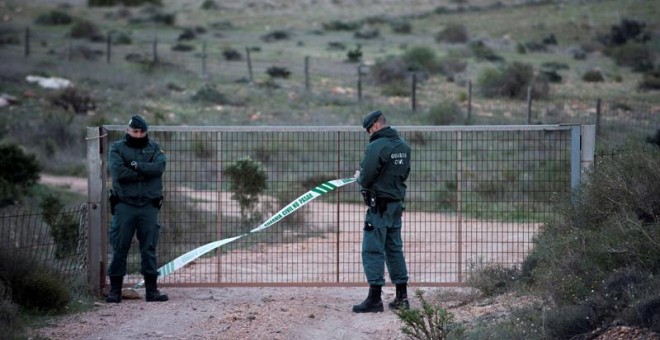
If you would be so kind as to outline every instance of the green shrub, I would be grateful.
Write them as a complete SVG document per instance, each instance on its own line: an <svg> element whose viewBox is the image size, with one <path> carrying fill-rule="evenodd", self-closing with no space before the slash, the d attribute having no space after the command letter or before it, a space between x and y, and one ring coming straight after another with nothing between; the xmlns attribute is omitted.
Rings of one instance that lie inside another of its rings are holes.
<svg viewBox="0 0 660 340"><path fill-rule="evenodd" d="M204 10L216 10L220 9L220 6L213 0L204 0L200 8Z"/></svg>
<svg viewBox="0 0 660 340"><path fill-rule="evenodd" d="M611 48L606 51L618 65L631 67L633 71L642 72L652 70L654 66L655 57L651 47L641 43L626 43L628 44L618 46Z"/></svg>
<svg viewBox="0 0 660 340"><path fill-rule="evenodd" d="M40 166L35 156L31 154L26 154L18 145L11 143L2 143L0 146L0 164L3 164L0 168L0 207L4 207L20 200L27 192L29 188L36 184L39 178Z"/></svg>
<svg viewBox="0 0 660 340"><path fill-rule="evenodd" d="M68 289L66 283L52 271L33 271L21 280L19 288L13 287L19 297L17 303L28 309L35 310L41 312L60 311L68 304L71 298L71 294Z"/></svg>
<svg viewBox="0 0 660 340"><path fill-rule="evenodd" d="M8 248L0 248L0 271L3 275L0 281L4 280L5 288L9 289L11 293L11 298L13 302L24 308L40 312L60 311L67 305L71 298L71 294L68 288L67 283L56 270L35 258L31 253L14 251Z"/></svg>
<svg viewBox="0 0 660 340"><path fill-rule="evenodd" d="M12 301L11 288L5 280L4 275L0 275L0 334L2 334L4 338L11 339L17 338L21 333L24 326L23 320L21 319L19 307Z"/></svg>
<svg viewBox="0 0 660 340"><path fill-rule="evenodd" d="M407 70L415 72L434 73L440 70L440 67L437 56L434 50L428 47L422 46L418 46L407 50L402 56L403 61L407 64Z"/></svg>
<svg viewBox="0 0 660 340"><path fill-rule="evenodd" d="M546 325L550 338L555 339L571 339L575 337L588 332L595 328L598 317L594 313L593 309L585 305L573 305L556 308L547 313L546 318Z"/></svg>
<svg viewBox="0 0 660 340"><path fill-rule="evenodd" d="M465 25L458 23L449 23L443 30L439 32L435 35L435 39L437 42L460 43L466 43L469 39L468 31Z"/></svg>
<svg viewBox="0 0 660 340"><path fill-rule="evenodd" d="M478 289L486 296L492 296L501 294L508 291L512 288L515 287L521 276L521 272L518 268L507 266L500 264L491 264L485 265L480 263L473 266L470 271L466 283L467 285Z"/></svg>
<svg viewBox="0 0 660 340"><path fill-rule="evenodd" d="M69 34L71 38L78 39L88 39L92 41L103 41L104 37L100 28L95 24L90 21L86 20L78 20L71 28Z"/></svg>
<svg viewBox="0 0 660 340"><path fill-rule="evenodd" d="M42 25L67 25L73 22L73 18L68 14L64 12L57 10L53 10L48 13L40 15L36 20L36 23Z"/></svg>
<svg viewBox="0 0 660 340"><path fill-rule="evenodd" d="M434 105L429 109L428 116L428 120L429 124L434 125L449 125L454 124L461 123L463 119L463 113L460 107L456 102L447 100Z"/></svg>
<svg viewBox="0 0 660 340"><path fill-rule="evenodd" d="M322 25L323 29L329 31L353 31L358 29L362 26L362 22L347 22L339 20L335 20L330 22L324 23Z"/></svg>
<svg viewBox="0 0 660 340"><path fill-rule="evenodd" d="M582 77L582 80L586 82L601 82L605 80L603 75L601 71L598 69L592 69L585 72Z"/></svg>
<svg viewBox="0 0 660 340"><path fill-rule="evenodd" d="M88 0L88 6L93 7L97 6L98 7L111 6L122 5L134 7L139 6L146 4L152 4L162 6L162 0Z"/></svg>
<svg viewBox="0 0 660 340"><path fill-rule="evenodd" d="M415 290L415 296L421 303L421 309L411 308L400 309L395 312L400 320L403 322L402 332L411 339L428 340L442 340L447 338L452 332L459 333L461 328L454 323L454 315L439 305L430 303L425 300L423 290Z"/></svg>
<svg viewBox="0 0 660 340"><path fill-rule="evenodd" d="M660 90L660 68L650 71L644 73L642 79L638 85L638 89L643 90Z"/></svg>
<svg viewBox="0 0 660 340"><path fill-rule="evenodd" d="M61 259L76 254L79 236L79 227L78 223L72 214L68 214L64 211L65 205L56 197L52 195L47 195L41 202L40 207L43 213L43 219L49 226L49 231L56 244L55 258Z"/></svg>
<svg viewBox="0 0 660 340"><path fill-rule="evenodd" d="M291 73L286 67L272 66L266 70L266 73L272 78L281 78L288 79L291 74Z"/></svg>
<svg viewBox="0 0 660 340"><path fill-rule="evenodd" d="M485 70L479 75L478 84L483 95L490 98L499 97L523 99L527 97L528 89L531 85L533 98L543 98L547 96L549 91L547 80L541 79L534 76L533 65L519 62L515 62L502 68L495 69L491 68Z"/></svg>
<svg viewBox="0 0 660 340"><path fill-rule="evenodd" d="M472 54L478 61L482 61L499 62L504 61L504 58L500 56L491 48L485 44L481 41L477 41L469 44L470 50Z"/></svg>
<svg viewBox="0 0 660 340"><path fill-rule="evenodd" d="M218 91L216 86L212 84L204 84L191 98L191 100L200 102L204 102L221 105L226 105L231 104L231 102L226 95L223 94Z"/></svg>
<svg viewBox="0 0 660 340"><path fill-rule="evenodd" d="M361 61L362 59L363 53L361 50L361 46L359 43L356 48L347 52L347 61L353 63L357 63Z"/></svg>
<svg viewBox="0 0 660 340"><path fill-rule="evenodd" d="M613 158L604 159L595 165L588 178L574 194L563 199L556 209L560 215L555 221L545 224L534 240L535 246L523 265L523 271L533 287L545 292L559 304L574 304L591 298L596 294L605 295L603 284L613 273L628 268L634 268L647 276L657 276L660 271L660 247L656 247L660 240L660 171L660 148L644 143L630 143L626 152Z"/></svg>
<svg viewBox="0 0 660 340"><path fill-rule="evenodd" d="M391 28L394 33L403 34L410 34L412 31L412 26L409 22L405 21L394 21L389 24Z"/></svg>
<svg viewBox="0 0 660 340"><path fill-rule="evenodd" d="M230 189L233 193L232 198L238 201L240 208L242 218L244 222L249 222L259 200L259 196L267 187L266 183L267 177L266 173L259 162L253 160L248 156L237 161L225 168L224 173L230 178Z"/></svg>

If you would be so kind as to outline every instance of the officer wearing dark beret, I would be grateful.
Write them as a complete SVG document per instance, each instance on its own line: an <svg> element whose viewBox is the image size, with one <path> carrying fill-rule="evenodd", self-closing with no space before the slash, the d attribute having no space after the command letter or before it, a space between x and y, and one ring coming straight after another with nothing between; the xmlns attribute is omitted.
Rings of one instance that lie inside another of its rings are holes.
<svg viewBox="0 0 660 340"><path fill-rule="evenodd" d="M407 289L408 275L407 268L402 248L403 244L401 236L403 205L406 192L406 181L410 172L410 162L411 148L396 130L387 125L387 119L379 109L366 115L363 120L362 125L371 136L359 168L355 175L365 202L368 206L365 217L362 246L362 260L366 278L370 286L368 297L362 303L353 306L353 312L359 313L384 311L381 297L382 287L385 283L384 266L387 265L390 279L396 288L396 297L388 306L393 309L409 308Z"/></svg>
<svg viewBox="0 0 660 340"><path fill-rule="evenodd" d="M160 229L158 222L158 216L163 200L163 191L162 176L166 167L166 157L159 144L149 139L148 132L148 125L145 119L139 115L134 115L129 120L125 135L122 139L111 144L108 163L112 182L112 186L110 198L112 219L109 235L109 239L113 253L108 272L111 286L106 301L110 303L120 303L124 276L126 275L126 261L133 237L138 237L141 259L141 273L144 277L146 296L146 301L168 301L168 296L160 293L157 287L158 270L156 252Z"/></svg>

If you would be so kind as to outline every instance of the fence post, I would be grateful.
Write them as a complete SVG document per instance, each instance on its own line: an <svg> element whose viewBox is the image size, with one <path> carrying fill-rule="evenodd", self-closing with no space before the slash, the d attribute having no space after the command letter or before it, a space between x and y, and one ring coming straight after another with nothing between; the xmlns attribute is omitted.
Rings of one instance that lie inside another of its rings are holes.
<svg viewBox="0 0 660 340"><path fill-rule="evenodd" d="M71 36L69 34L68 39L68 54L67 58L69 62L70 61L72 60L73 48L73 40Z"/></svg>
<svg viewBox="0 0 660 340"><path fill-rule="evenodd" d="M596 103L596 135L597 137L601 137L601 98L597 98Z"/></svg>
<svg viewBox="0 0 660 340"><path fill-rule="evenodd" d="M471 106L472 98L472 84L470 79L468 82L468 96L467 101L468 99L467 114L467 122L470 123L471 123L472 105Z"/></svg>
<svg viewBox="0 0 660 340"><path fill-rule="evenodd" d="M528 125L531 124L532 106L532 86L530 85L527 90L527 123Z"/></svg>
<svg viewBox="0 0 660 340"><path fill-rule="evenodd" d="M28 27L26 27L25 34L25 40L24 53L26 58L29 57L30 53L30 28Z"/></svg>
<svg viewBox="0 0 660 340"><path fill-rule="evenodd" d="M202 48L202 57L201 55L202 61L202 76L203 78L207 78L208 75L207 74L206 62L207 58L207 46L206 41L203 41Z"/></svg>
<svg viewBox="0 0 660 340"><path fill-rule="evenodd" d="M416 97L417 77L417 73L415 72L413 72L412 77L412 90L411 88L412 96L411 100L412 110L414 112L416 112Z"/></svg>
<svg viewBox="0 0 660 340"><path fill-rule="evenodd" d="M152 49L153 61L154 64L157 64L159 61L158 55L157 51L158 39L157 37L154 37Z"/></svg>
<svg viewBox="0 0 660 340"><path fill-rule="evenodd" d="M104 214L103 193L104 184L103 177L101 150L101 141L105 136L101 135L102 127L87 127L87 150L88 172L88 203L87 226L88 233L87 256L88 260L87 277L87 281L90 291L100 296L103 285L105 287L105 275L101 252L103 248L102 241L102 223Z"/></svg>
<svg viewBox="0 0 660 340"><path fill-rule="evenodd" d="M246 55L248 70L250 83L253 83L253 76L252 65L251 60L250 51L249 47L246 47Z"/></svg>
<svg viewBox="0 0 660 340"><path fill-rule="evenodd" d="M596 139L596 126L592 125L583 125L581 128L581 175L586 174L589 169L594 163L594 158Z"/></svg>
<svg viewBox="0 0 660 340"><path fill-rule="evenodd" d="M111 60L111 41L112 33L108 33L107 37L106 52L106 62L109 64Z"/></svg>
<svg viewBox="0 0 660 340"><path fill-rule="evenodd" d="M307 92L310 92L310 84L309 65L310 58L309 56L305 56L304 63L305 63L304 66L305 84L305 88Z"/></svg>
<svg viewBox="0 0 660 340"><path fill-rule="evenodd" d="M362 97L362 81L361 76L362 78L362 72L361 70L362 64L359 64L357 68L357 76L358 74L357 81L357 89L358 101L361 101Z"/></svg>

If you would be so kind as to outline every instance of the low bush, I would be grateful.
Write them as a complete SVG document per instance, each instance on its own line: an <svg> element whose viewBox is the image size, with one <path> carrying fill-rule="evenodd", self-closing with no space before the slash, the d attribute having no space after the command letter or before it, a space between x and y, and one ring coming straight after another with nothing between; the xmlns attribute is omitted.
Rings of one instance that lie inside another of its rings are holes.
<svg viewBox="0 0 660 340"><path fill-rule="evenodd" d="M402 332L409 338L423 340L442 340L455 333L460 333L461 329L454 321L454 315L439 305L430 303L424 298L424 292L421 290L415 290L415 296L421 303L421 309L411 308L406 308L396 311L397 316L403 323Z"/></svg>
<svg viewBox="0 0 660 340"><path fill-rule="evenodd" d="M637 43L627 43L627 44L614 47L607 49L606 53L611 56L614 61L620 66L626 66L631 67L632 70L638 72L643 72L651 70L654 68L655 57L651 48L645 44Z"/></svg>
<svg viewBox="0 0 660 340"><path fill-rule="evenodd" d="M600 296L604 300L602 310L617 310L624 307L613 305L617 299L611 297L616 292L632 290L626 284L624 289L613 289L622 277L635 286L644 287L649 285L649 279L638 279L658 276L660 272L660 248L656 246L660 241L660 171L660 149L651 144L636 142L627 146L627 151L611 159L605 159L595 164L587 179L575 193L559 202L556 209L561 215L556 220L545 225L534 240L535 246L523 264L523 273L532 287L543 292L559 305L579 304L587 300L595 301ZM629 268L635 271L634 275L621 276L618 272L625 272ZM614 312L600 313L604 318ZM634 294L638 298L643 294ZM618 298L622 302L623 295Z"/></svg>
<svg viewBox="0 0 660 340"><path fill-rule="evenodd" d="M517 268L498 264L485 265L480 263L472 266L466 281L467 285L478 289L486 296L492 296L501 294L510 290L518 284L521 275L521 271Z"/></svg>
<svg viewBox="0 0 660 340"><path fill-rule="evenodd" d="M428 123L432 125L445 125L458 124L463 122L463 112L459 105L455 102L451 101L444 101L434 105L429 109L428 116Z"/></svg>
<svg viewBox="0 0 660 340"><path fill-rule="evenodd" d="M456 44L459 43L464 43L468 42L469 38L468 32L466 26L462 24L458 23L449 23L442 31L438 32L435 36L435 40L438 42L444 42Z"/></svg>
<svg viewBox="0 0 660 340"><path fill-rule="evenodd" d="M272 66L266 70L266 73L272 78L279 78L288 79L291 74L290 69L289 71L286 67Z"/></svg>
<svg viewBox="0 0 660 340"><path fill-rule="evenodd" d="M32 254L14 251L8 248L0 248L0 273L3 273L4 285L11 290L11 300L22 308L39 312L55 312L63 310L71 299L71 293L68 288L67 283L56 270L48 266L35 258Z"/></svg>
<svg viewBox="0 0 660 340"><path fill-rule="evenodd" d="M548 81L535 76L533 66L530 64L515 62L514 63L495 69L487 69L481 73L478 80L478 84L483 95L490 98L499 97L523 99L527 97L528 89L531 87L533 98L543 98L547 96L549 91Z"/></svg>
<svg viewBox="0 0 660 340"><path fill-rule="evenodd" d="M638 85L638 89L645 91L652 90L660 90L660 68L655 69L644 73L642 79Z"/></svg>
<svg viewBox="0 0 660 340"><path fill-rule="evenodd" d="M72 16L67 13L57 10L53 10L48 13L40 15L35 22L41 25L65 25L72 24L73 20Z"/></svg>
<svg viewBox="0 0 660 340"><path fill-rule="evenodd" d="M86 20L79 20L72 26L69 32L70 37L76 39L87 39L95 42L99 42L105 39L101 29L95 24L90 21Z"/></svg>
<svg viewBox="0 0 660 340"><path fill-rule="evenodd" d="M602 82L605 80L603 75L601 71L598 69L592 69L585 72L582 77L582 80L586 82Z"/></svg>

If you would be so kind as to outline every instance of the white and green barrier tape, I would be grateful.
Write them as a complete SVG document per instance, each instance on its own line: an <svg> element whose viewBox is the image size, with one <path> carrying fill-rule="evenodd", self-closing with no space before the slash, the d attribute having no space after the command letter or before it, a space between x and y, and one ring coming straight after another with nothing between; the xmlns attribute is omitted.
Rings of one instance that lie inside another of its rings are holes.
<svg viewBox="0 0 660 340"><path fill-rule="evenodd" d="M356 178L345 178L328 181L310 190L293 201L269 218L259 226L251 230L247 233L237 236L212 242L192 250L180 256L159 268L160 277L166 276L181 268L201 256L217 248L251 234L267 228L275 224L281 220L286 216L294 212L314 199L327 193L337 188L356 181ZM134 288L140 288L145 282L141 281L134 286Z"/></svg>

